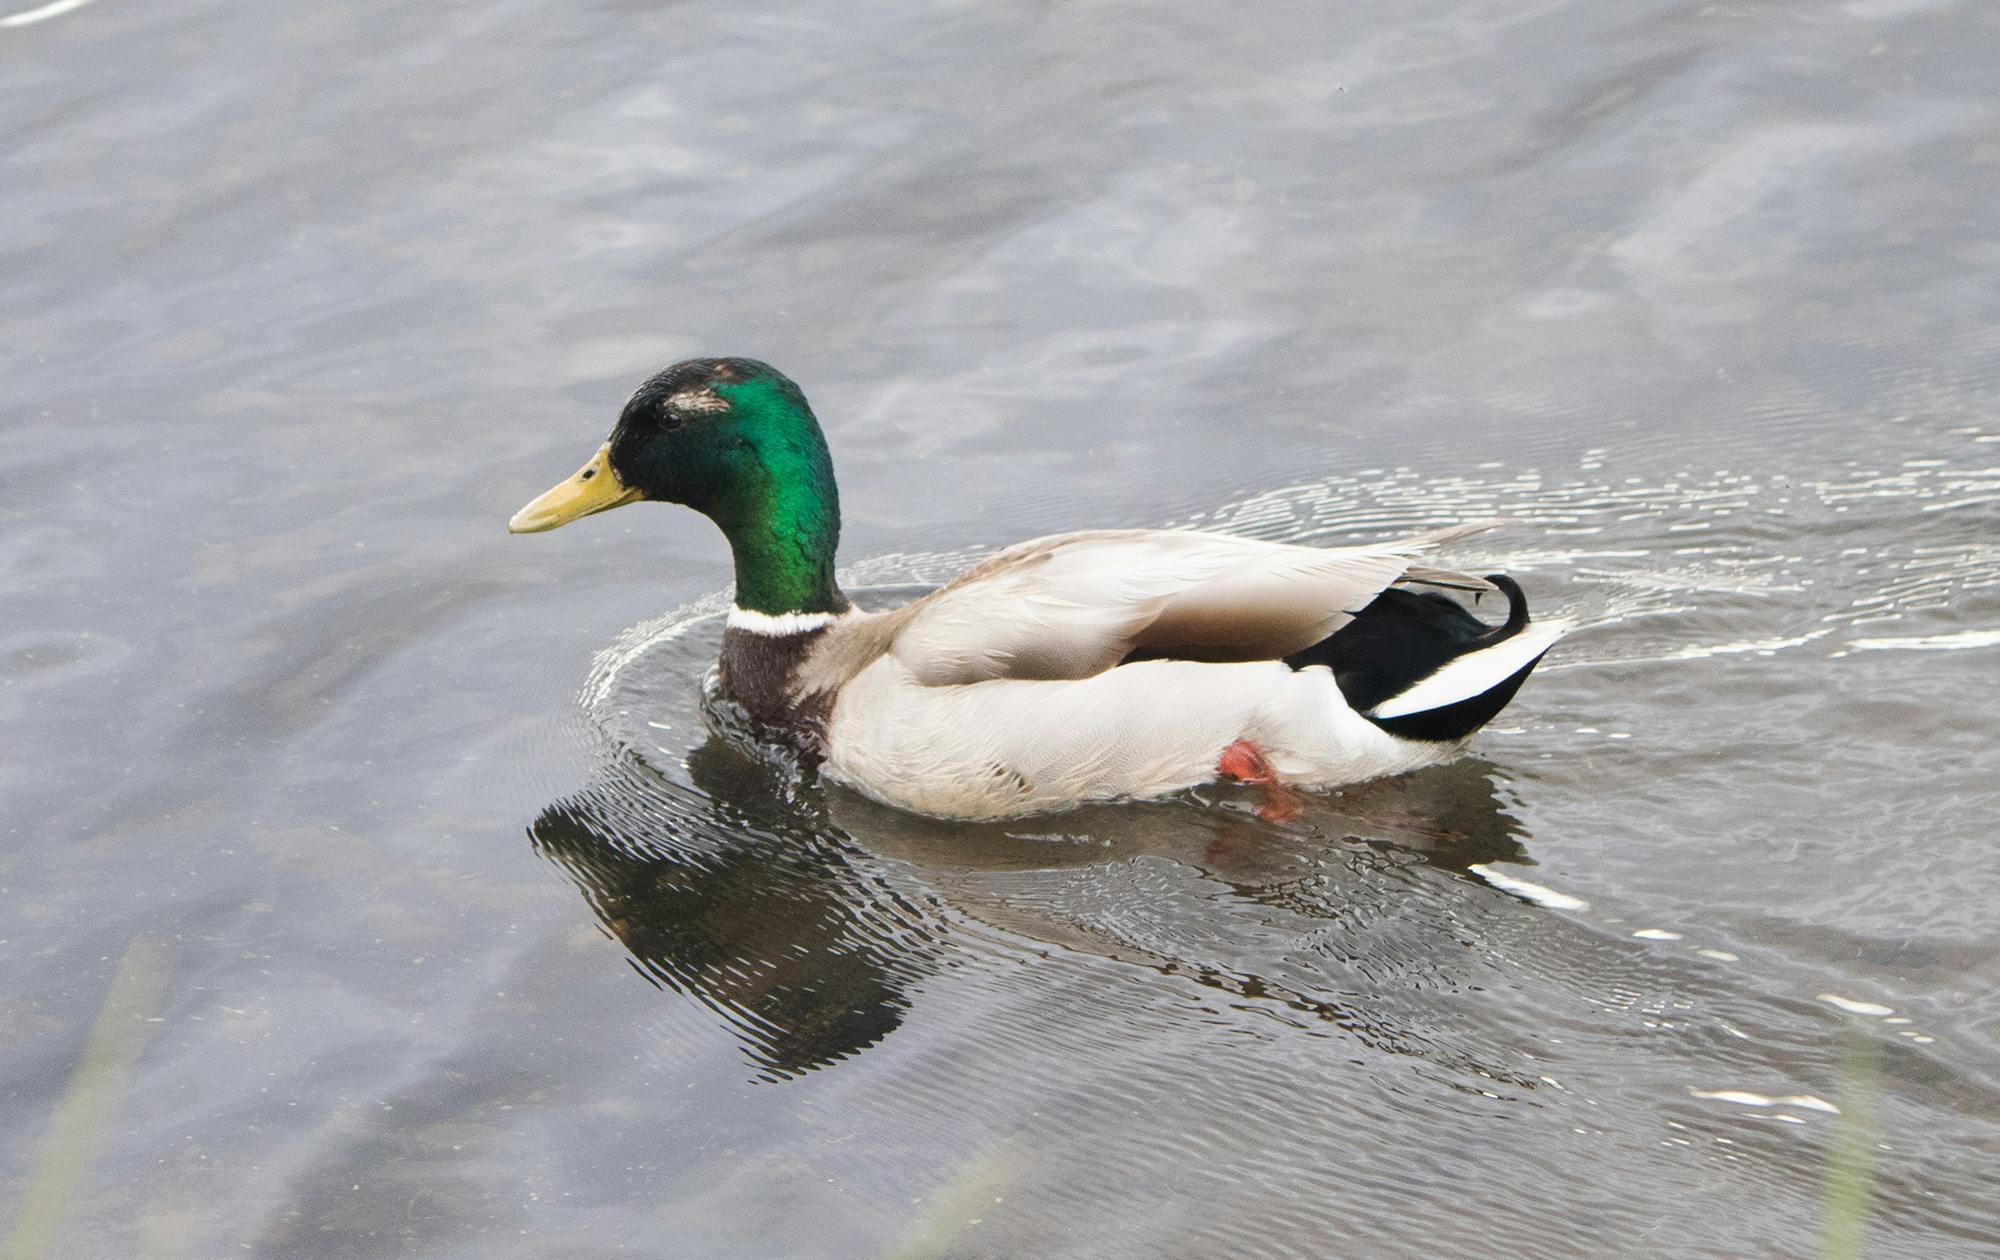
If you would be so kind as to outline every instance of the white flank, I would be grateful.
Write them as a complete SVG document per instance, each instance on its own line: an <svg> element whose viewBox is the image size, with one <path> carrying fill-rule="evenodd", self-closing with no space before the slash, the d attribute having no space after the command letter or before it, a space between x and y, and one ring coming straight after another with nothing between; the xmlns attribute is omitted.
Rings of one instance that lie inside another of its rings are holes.
<svg viewBox="0 0 2000 1260"><path fill-rule="evenodd" d="M1546 651L1568 627L1567 621L1535 622L1500 643L1460 656L1404 692L1391 698L1371 711L1372 718L1385 719L1436 709L1475 697L1504 681Z"/></svg>
<svg viewBox="0 0 2000 1260"><path fill-rule="evenodd" d="M835 620L836 614L828 612L769 614L734 606L727 617L727 627L765 636L780 637L802 633L826 627Z"/></svg>

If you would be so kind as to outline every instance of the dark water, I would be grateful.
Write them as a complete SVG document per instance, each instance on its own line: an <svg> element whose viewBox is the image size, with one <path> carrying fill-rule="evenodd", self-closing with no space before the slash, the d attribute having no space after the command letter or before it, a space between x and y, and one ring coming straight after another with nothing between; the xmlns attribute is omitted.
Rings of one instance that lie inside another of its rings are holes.
<svg viewBox="0 0 2000 1260"><path fill-rule="evenodd" d="M853 13L711 5L96 3L0 31L0 1055L0 1236L17 1256L527 1257L1820 1256L1861 1228L1873 1256L1968 1257L2000 1253L2000 954L1995 673L2000 663L2000 11L1982 3L1289 6L915 5ZM729 570L705 521L651 507L510 540L505 516L588 454L640 373L693 352L757 354L806 384L836 445L853 585L906 593L979 549L1062 527L1183 522L1329 542L1501 512L1519 523L1457 558L1518 572L1539 604L1584 621L1465 762L1329 797L1281 827L1233 792L994 827L940 826L784 779L706 734L697 703Z"/></svg>

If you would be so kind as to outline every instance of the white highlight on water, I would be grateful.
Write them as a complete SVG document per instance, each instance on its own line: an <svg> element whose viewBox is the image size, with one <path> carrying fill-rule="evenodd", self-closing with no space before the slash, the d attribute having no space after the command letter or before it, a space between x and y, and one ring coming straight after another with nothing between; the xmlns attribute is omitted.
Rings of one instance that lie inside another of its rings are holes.
<svg viewBox="0 0 2000 1260"><path fill-rule="evenodd" d="M1764 1108L1784 1106L1833 1114L1840 1114L1840 1109L1832 1103L1813 1095L1769 1096L1742 1090L1729 1090L1709 1091L1690 1088L1689 1092L1692 1097L1758 1108Z"/></svg>
<svg viewBox="0 0 2000 1260"><path fill-rule="evenodd" d="M6 28L26 26L56 17L82 7L92 0L54 0L54 2L40 7L0 18L0 28Z"/></svg>
<svg viewBox="0 0 2000 1260"><path fill-rule="evenodd" d="M1960 650L1996 646L2000 646L2000 629L1977 629L1952 633L1926 636L1857 638L1850 646L1855 650Z"/></svg>
<svg viewBox="0 0 2000 1260"><path fill-rule="evenodd" d="M1675 941L1683 939L1683 934L1663 929L1649 928L1633 932L1632 936L1637 939L1661 941Z"/></svg>
<svg viewBox="0 0 2000 1260"><path fill-rule="evenodd" d="M1466 869L1499 890L1519 896L1536 904L1555 909L1570 910L1587 909L1589 904L1586 900L1539 885L1495 870L1489 864L1473 864Z"/></svg>
<svg viewBox="0 0 2000 1260"><path fill-rule="evenodd" d="M1852 999L1830 993L1817 994L1818 999L1849 1013L1867 1016L1886 1016L1894 1014L1894 1008L1876 1003Z"/></svg>

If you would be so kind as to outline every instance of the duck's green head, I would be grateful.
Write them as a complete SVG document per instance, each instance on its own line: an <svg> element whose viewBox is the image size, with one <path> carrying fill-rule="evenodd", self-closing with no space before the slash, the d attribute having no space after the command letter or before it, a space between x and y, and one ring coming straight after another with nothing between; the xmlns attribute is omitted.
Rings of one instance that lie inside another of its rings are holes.
<svg viewBox="0 0 2000 1260"><path fill-rule="evenodd" d="M577 473L523 507L508 523L511 533L540 533L585 516L641 500L680 503L707 515L726 533L736 558L737 606L769 613L828 611L844 606L831 577L839 529L838 499L830 457L816 418L799 387L775 369L754 359L690 359L661 371L642 384L625 405L608 440Z"/></svg>

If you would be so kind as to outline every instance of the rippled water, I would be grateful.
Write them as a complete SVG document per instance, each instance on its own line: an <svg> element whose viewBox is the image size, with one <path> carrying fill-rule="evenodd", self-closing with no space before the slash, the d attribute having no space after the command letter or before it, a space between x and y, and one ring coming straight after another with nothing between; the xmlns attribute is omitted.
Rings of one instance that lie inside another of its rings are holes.
<svg viewBox="0 0 2000 1260"><path fill-rule="evenodd" d="M0 1241L31 1256L1822 1256L1858 1227L1875 1255L1972 1258L2000 1251L2000 954L1994 670L2000 659L2000 127L1989 66L2000 19L1979 3L1422 5L1387 11L937 6L844 15L699 4L292 6L99 0L0 30L0 576L0 1053ZM504 517L589 452L639 373L689 352L756 353L799 377L827 423L847 505L846 580L870 603L902 600L989 547L1053 528L1174 523L1331 544L1497 513L1514 523L1453 557L1519 574L1538 607L1582 622L1463 762L1322 797L1281 825L1235 788L996 826L934 824L786 774L712 732L700 705L729 573L720 539L692 515L649 507L512 540Z"/></svg>

